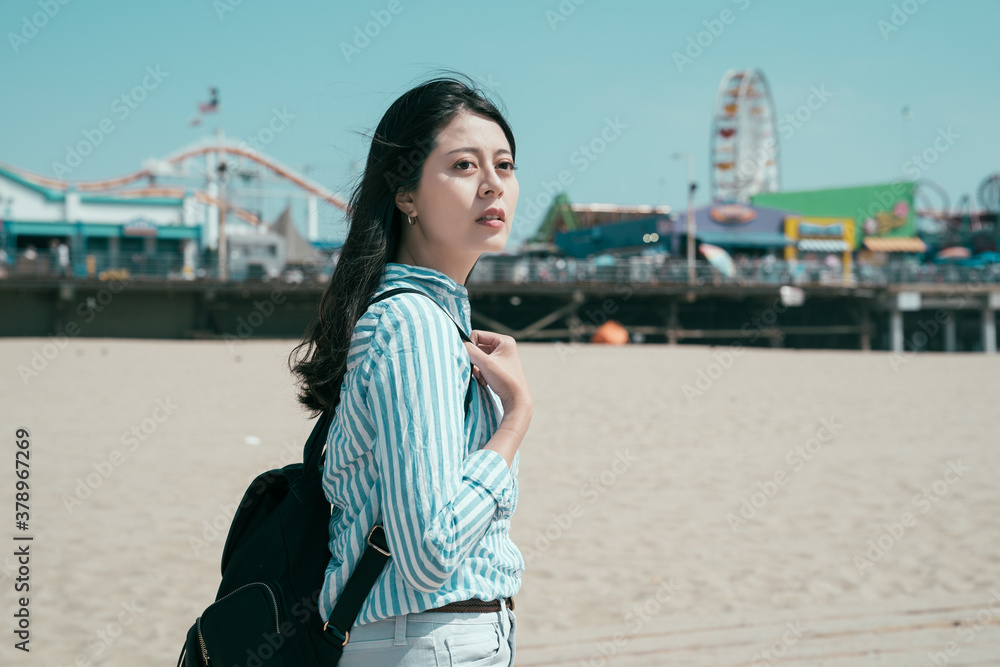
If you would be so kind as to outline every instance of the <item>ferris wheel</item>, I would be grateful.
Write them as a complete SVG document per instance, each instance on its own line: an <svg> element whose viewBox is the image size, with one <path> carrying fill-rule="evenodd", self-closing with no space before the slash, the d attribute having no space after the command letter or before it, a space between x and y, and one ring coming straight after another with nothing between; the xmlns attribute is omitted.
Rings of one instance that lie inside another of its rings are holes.
<svg viewBox="0 0 1000 667"><path fill-rule="evenodd" d="M988 176L980 183L977 193L977 198L981 208L985 211L991 213L1000 213L1000 173L995 173Z"/></svg>
<svg viewBox="0 0 1000 667"><path fill-rule="evenodd" d="M764 192L776 192L779 188L779 164L776 119L773 101L765 78L761 70L728 70L721 80L716 99L710 141L711 168L711 197L716 201L747 203L752 195Z"/></svg>

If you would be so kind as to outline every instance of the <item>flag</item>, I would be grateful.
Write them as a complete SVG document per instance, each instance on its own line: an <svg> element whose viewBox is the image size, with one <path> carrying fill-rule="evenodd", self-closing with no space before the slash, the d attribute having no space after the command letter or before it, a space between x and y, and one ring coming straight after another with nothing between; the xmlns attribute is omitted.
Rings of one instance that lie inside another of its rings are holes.
<svg viewBox="0 0 1000 667"><path fill-rule="evenodd" d="M199 113L204 114L218 112L218 89L213 87L214 88L210 88L211 97L208 103L199 103Z"/></svg>
<svg viewBox="0 0 1000 667"><path fill-rule="evenodd" d="M214 87L209 89L211 96L209 102L202 102L198 104L198 114L192 117L189 121L189 126L199 126L202 122L202 116L205 114L218 112L219 108L218 97L218 89Z"/></svg>

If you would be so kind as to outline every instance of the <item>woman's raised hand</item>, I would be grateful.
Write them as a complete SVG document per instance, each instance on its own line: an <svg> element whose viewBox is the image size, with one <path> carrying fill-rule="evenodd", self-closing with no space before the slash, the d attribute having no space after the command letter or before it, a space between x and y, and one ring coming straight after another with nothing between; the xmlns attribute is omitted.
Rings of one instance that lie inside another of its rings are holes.
<svg viewBox="0 0 1000 667"><path fill-rule="evenodd" d="M515 409L531 411L532 399L515 341L511 336L483 330L472 330L470 337L472 342L464 342L473 366L473 375L483 386L489 386L500 399L505 413L513 412Z"/></svg>

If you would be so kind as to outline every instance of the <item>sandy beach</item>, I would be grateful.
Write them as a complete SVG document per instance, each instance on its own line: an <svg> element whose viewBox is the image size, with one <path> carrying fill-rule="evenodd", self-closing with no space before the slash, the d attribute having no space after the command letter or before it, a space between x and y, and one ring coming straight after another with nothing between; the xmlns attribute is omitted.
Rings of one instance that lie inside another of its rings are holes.
<svg viewBox="0 0 1000 667"><path fill-rule="evenodd" d="M520 344L535 403L534 421L521 449L519 504L512 532L528 563L517 602L517 665L1000 665L1000 499L997 401L1000 396L1000 358L969 354L894 357L886 353L692 347ZM297 405L286 359L294 341L225 342L69 339L61 349L48 338L0 339L5 466L0 485L8 512L0 563L0 665L173 665L189 625L215 597L222 549L235 504L257 473L297 460L312 425ZM30 654L14 649L17 567L12 537L30 534ZM30 431L30 528L14 529L15 430Z"/></svg>

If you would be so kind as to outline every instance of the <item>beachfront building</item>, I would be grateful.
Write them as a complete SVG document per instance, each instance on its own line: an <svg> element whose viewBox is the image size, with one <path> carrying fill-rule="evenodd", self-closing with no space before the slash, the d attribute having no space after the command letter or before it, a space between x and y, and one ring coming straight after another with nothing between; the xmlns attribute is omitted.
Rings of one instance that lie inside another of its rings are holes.
<svg viewBox="0 0 1000 667"><path fill-rule="evenodd" d="M0 166L0 248L6 259L6 269L13 274L31 274L88 276L109 266L137 270L146 266L154 258L172 258L163 268L164 272L181 273L185 266L193 266L201 245L202 229L199 209L191 193L150 187L120 195L54 188L24 177L14 170Z"/></svg>
<svg viewBox="0 0 1000 667"><path fill-rule="evenodd" d="M220 132L214 140L204 139L165 158L147 160L142 169L122 176L98 181L65 181L0 163L0 276L32 274L89 277L124 274L166 278L218 277L223 278L274 277L290 263L303 268L325 263L328 253L318 250L321 221L327 224L328 245L338 246L346 232L346 203L330 190L243 142L227 142ZM305 218L305 234L298 231L292 221L292 211L297 209L299 219Z"/></svg>
<svg viewBox="0 0 1000 667"><path fill-rule="evenodd" d="M533 254L547 253L564 255L580 259L606 253L622 256L656 253L669 253L673 225L670 206L628 205L597 203L574 204L562 193L555 197L533 238L520 250L524 253Z"/></svg>
<svg viewBox="0 0 1000 667"><path fill-rule="evenodd" d="M918 237L914 207L915 182L905 181L866 186L787 192L762 193L753 197L754 204L794 210L805 216L843 218L851 220L855 228L851 233L858 242L857 257L859 267L911 263L917 263L927 248L925 242Z"/></svg>
<svg viewBox="0 0 1000 667"><path fill-rule="evenodd" d="M778 258L792 241L784 234L784 219L793 213L785 210L760 206L718 202L694 210L695 239L698 244L704 243L724 248L731 256L752 258L770 255ZM677 216L673 232L677 238L674 247L686 248L686 216L682 213Z"/></svg>
<svg viewBox="0 0 1000 667"><path fill-rule="evenodd" d="M928 337L927 329L944 331L944 351L951 352L956 350L956 327L962 311L979 311L979 327L981 331L981 349L989 353L996 353L996 335L995 312L1000 306L1000 294L990 290L980 290L971 277L968 284L933 291L928 288L910 290L900 283L921 282L920 262L927 249L926 243L918 237L914 202L916 187L915 182L902 181L875 185L821 190L759 194L752 198L755 203L794 208L805 216L828 217L821 225L832 231L838 224L829 218L842 218L842 225L853 225L853 240L861 239L857 252L858 278L865 283L877 273L885 277L893 290L893 294L876 305L888 312L890 349L901 354L906 347L923 347L911 341ZM909 313L909 319L921 330L915 331L911 323L911 339L906 338L904 325ZM926 311L933 311L933 327L927 324ZM817 220L813 218L810 232L818 231ZM850 235L845 226L843 240L849 243ZM797 224L801 232L803 222ZM934 283L933 277L925 281Z"/></svg>
<svg viewBox="0 0 1000 667"><path fill-rule="evenodd" d="M785 249L784 258L789 261L798 259L800 255L830 257L836 257L841 266L845 283L850 283L852 272L852 256L857 247L856 227L852 218L805 216L793 215L785 218L785 234L791 242Z"/></svg>

